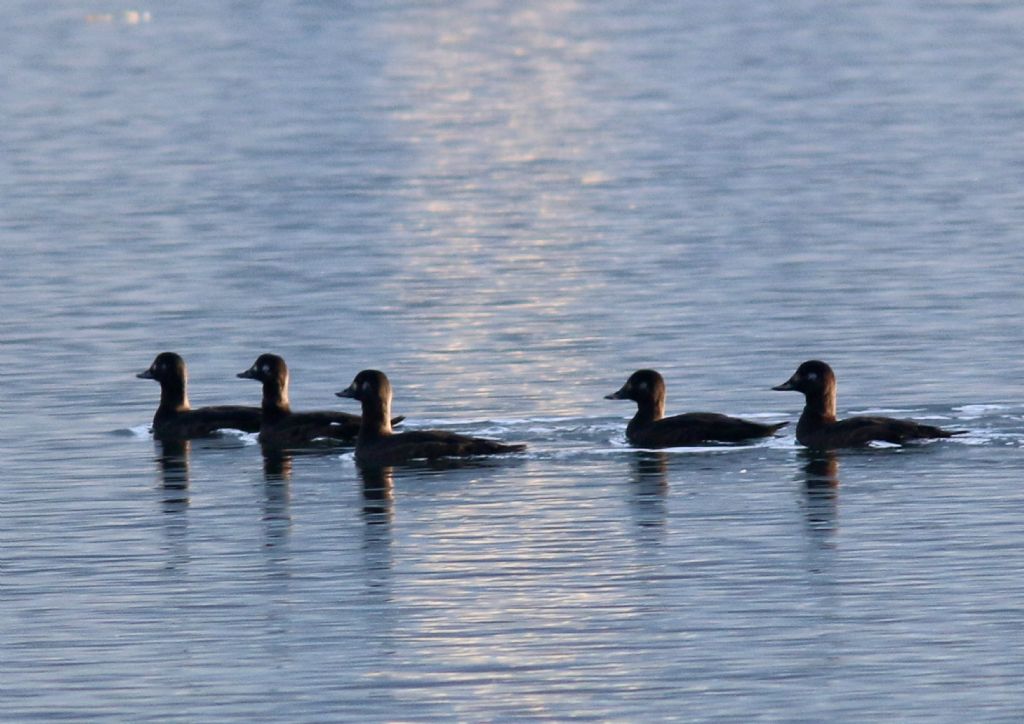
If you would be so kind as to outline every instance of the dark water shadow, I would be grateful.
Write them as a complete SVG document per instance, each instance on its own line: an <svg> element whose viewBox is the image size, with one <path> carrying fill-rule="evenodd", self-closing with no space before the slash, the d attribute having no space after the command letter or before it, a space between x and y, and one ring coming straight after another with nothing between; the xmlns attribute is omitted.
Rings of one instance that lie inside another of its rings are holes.
<svg viewBox="0 0 1024 724"><path fill-rule="evenodd" d="M291 480L293 468L293 456L284 450L263 448L264 478L261 519L263 523L265 548L274 548L285 544L290 536L292 521L290 508L291 496Z"/></svg>
<svg viewBox="0 0 1024 724"><path fill-rule="evenodd" d="M189 472L189 459L191 451L191 440L171 441L154 440L155 454L158 470L162 495L162 505L165 513L179 513L188 509L190 503L189 490L190 477Z"/></svg>
<svg viewBox="0 0 1024 724"><path fill-rule="evenodd" d="M839 459L835 452L802 450L800 454L802 465L800 480L802 484L802 503L807 529L813 534L820 537L830 537L838 528L838 508L840 484L839 473Z"/></svg>
<svg viewBox="0 0 1024 724"><path fill-rule="evenodd" d="M394 589L394 554L393 549L394 497L394 467L357 466L361 484L362 506L360 513L363 522L362 557L363 587L360 596L360 609L367 617L376 633L373 640L375 655L384 660L399 653L401 648L394 634L397 627L398 616L395 608Z"/></svg>
<svg viewBox="0 0 1024 724"><path fill-rule="evenodd" d="M166 441L154 440L155 460L157 465L162 527L166 538L165 550L168 556L164 566L166 571L179 575L187 569L190 558L188 549L189 531L189 519L187 513L190 506L190 477L189 464L192 444L188 440L174 441Z"/></svg>
<svg viewBox="0 0 1024 724"><path fill-rule="evenodd" d="M289 452L283 450L262 448L262 452L264 464L264 478L266 483L290 483L294 464L294 456Z"/></svg>
<svg viewBox="0 0 1024 724"><path fill-rule="evenodd" d="M365 522L369 526L389 525L393 519L394 471L393 467L363 466L357 466L362 484L362 490L363 504L362 511Z"/></svg>
<svg viewBox="0 0 1024 724"><path fill-rule="evenodd" d="M437 476L446 472L458 470L487 469L499 467L502 463L490 458L481 457L477 458L444 458L432 460L416 460L397 466L377 466L357 464L362 485L362 492L364 504L363 511L367 518L367 523L376 524L390 522L393 514L395 476L410 479L423 479Z"/></svg>
<svg viewBox="0 0 1024 724"><path fill-rule="evenodd" d="M671 455L662 451L639 450L632 453L628 505L635 527L638 544L643 546L659 544L663 540L666 530L667 513L668 475Z"/></svg>
<svg viewBox="0 0 1024 724"><path fill-rule="evenodd" d="M263 566L261 587L263 595L260 614L269 634L258 639L266 661L284 661L293 656L294 638L297 634L294 614L287 602L293 600L294 559L290 545L293 521L291 511L291 481L293 469L293 457L288 451L263 447L263 483L261 489L258 483L254 485L259 501L260 528L262 535L261 555Z"/></svg>

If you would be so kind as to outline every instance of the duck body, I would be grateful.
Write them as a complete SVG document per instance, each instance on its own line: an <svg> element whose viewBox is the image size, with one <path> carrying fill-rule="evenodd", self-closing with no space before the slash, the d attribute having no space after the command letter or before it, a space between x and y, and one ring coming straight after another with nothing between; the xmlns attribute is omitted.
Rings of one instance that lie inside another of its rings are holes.
<svg viewBox="0 0 1024 724"><path fill-rule="evenodd" d="M946 438L963 433L965 431L949 431L935 426L918 423L912 420L875 416L857 416L840 420L830 421L802 414L797 426L796 437L799 443L811 449L830 449L848 447L862 447L874 441L902 444L916 440Z"/></svg>
<svg viewBox="0 0 1024 724"><path fill-rule="evenodd" d="M359 464L369 466L385 466L405 463L414 460L434 460L442 458L496 455L522 451L527 447L523 444L508 444L484 438L478 438L440 430L423 430L398 433L382 436L366 435L357 438L355 458Z"/></svg>
<svg viewBox="0 0 1024 724"><path fill-rule="evenodd" d="M663 377L656 370L642 369L633 373L620 390L606 396L606 399L627 399L635 401L638 407L637 412L627 425L626 434L627 440L636 447L649 448L660 448L695 445L709 443L738 443L770 436L788 423L765 424L717 413L701 412L686 413L669 417L664 416L666 393L666 387Z"/></svg>
<svg viewBox="0 0 1024 724"><path fill-rule="evenodd" d="M307 412L291 412L278 416L264 416L264 421L259 431L259 442L263 445L280 448L303 447L317 440L328 440L351 443L357 436L360 423L359 417L341 412L323 411L311 411Z"/></svg>
<svg viewBox="0 0 1024 724"><path fill-rule="evenodd" d="M739 443L769 436L789 423L763 424L717 413L693 412L664 418L651 422L634 417L627 426L626 433L627 440L636 447L655 448L695 445L711 442L722 443Z"/></svg>
<svg viewBox="0 0 1024 724"><path fill-rule="evenodd" d="M258 432L261 424L260 408L241 406L225 405L223 406L211 406L181 411L158 409L152 424L152 433L154 438L162 440L185 440L212 436L225 429L240 430L246 432Z"/></svg>
<svg viewBox="0 0 1024 724"><path fill-rule="evenodd" d="M392 394L390 382L384 373L374 370L363 370L355 378L350 386L336 394L340 397L355 399L362 404L362 423L356 440L355 459L360 465L375 467L394 465L416 460L433 460L450 457L464 457L502 454L522 451L527 447L523 444L511 444L439 430L422 430L393 433L389 417Z"/></svg>
<svg viewBox="0 0 1024 724"><path fill-rule="evenodd" d="M259 431L259 442L264 446L276 448L290 448L307 446L317 440L329 440L352 443L359 433L361 422L360 416L338 411L319 411L293 412L290 407L288 396L289 372L284 359L274 354L262 354L249 369L236 375L241 378L254 379L262 383L261 424ZM394 420L396 424L404 418L399 417Z"/></svg>
<svg viewBox="0 0 1024 724"><path fill-rule="evenodd" d="M224 429L235 429L247 432L258 432L261 424L261 410L257 407L229 405L191 408L187 394L187 368L182 357L174 352L164 352L157 356L149 368L137 374L138 379L155 379L161 384L161 400L153 419L152 432L155 439L169 441L208 437Z"/></svg>
<svg viewBox="0 0 1024 724"><path fill-rule="evenodd" d="M963 430L950 430L910 420L878 416L857 416L840 420L836 416L836 399L837 387L835 375L830 366L818 360L811 360L803 363L786 383L771 388L780 391L799 391L805 395L805 406L796 428L796 440L806 447L820 450L861 447L877 441L901 445L918 440L949 438L967 432Z"/></svg>

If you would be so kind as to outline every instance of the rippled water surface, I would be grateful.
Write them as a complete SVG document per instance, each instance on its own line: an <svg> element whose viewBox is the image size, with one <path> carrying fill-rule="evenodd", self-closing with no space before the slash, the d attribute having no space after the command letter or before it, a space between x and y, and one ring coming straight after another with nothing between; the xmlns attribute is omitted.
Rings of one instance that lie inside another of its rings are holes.
<svg viewBox="0 0 1024 724"><path fill-rule="evenodd" d="M268 4L183 2L149 7L11 2L0 25L0 245L0 447L6 468L0 479L0 719L144 721L323 720L1018 720L1024 710L1023 330L1024 14L1014 2L912 3L298 2ZM345 448L265 460L252 435L232 434L169 450L147 434L159 390L133 376L167 348L188 359L193 404L257 403L259 387L234 376L266 350L291 364L293 407L356 410L333 395L366 366L387 371L409 428L438 426L529 443L526 454L454 466L414 465L366 477ZM622 437L630 403L603 400L637 367L657 367L669 381L669 411L714 410L768 421L797 419L800 396L770 392L805 359L818 357L838 370L841 414L868 411L924 419L970 431L961 438L922 445L810 456L787 433L752 446L632 451Z"/></svg>

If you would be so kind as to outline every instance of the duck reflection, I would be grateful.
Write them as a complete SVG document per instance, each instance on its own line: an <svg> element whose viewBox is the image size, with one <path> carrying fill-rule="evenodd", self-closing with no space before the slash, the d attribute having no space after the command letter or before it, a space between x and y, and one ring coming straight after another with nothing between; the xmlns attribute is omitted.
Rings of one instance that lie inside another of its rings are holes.
<svg viewBox="0 0 1024 724"><path fill-rule="evenodd" d="M266 483L289 483L291 478L293 466L293 456L289 453L283 450L264 447L262 450L264 463L264 475Z"/></svg>
<svg viewBox="0 0 1024 724"><path fill-rule="evenodd" d="M805 450L800 452L804 459L803 474L804 509L808 527L812 530L824 532L833 532L837 528L838 506L838 491L840 486L838 457L832 451L817 451Z"/></svg>
<svg viewBox="0 0 1024 724"><path fill-rule="evenodd" d="M363 505L363 514L368 525L385 525L391 522L393 514L393 478L394 472L392 467L364 466L358 467L362 483Z"/></svg>
<svg viewBox="0 0 1024 724"><path fill-rule="evenodd" d="M395 466L357 465L361 479L364 504L363 511L369 524L389 523L393 514L393 493ZM472 469L483 469L510 466L507 462L498 462L485 458L443 458L430 460L418 460L401 466L401 475L430 475L445 471Z"/></svg>
<svg viewBox="0 0 1024 724"><path fill-rule="evenodd" d="M639 450L634 453L633 464L633 479L636 484L644 488L645 492L663 494L667 488L667 477L669 456L667 452L656 450Z"/></svg>
<svg viewBox="0 0 1024 724"><path fill-rule="evenodd" d="M290 532L292 521L290 511L290 484L293 462L292 455L280 449L271 449L264 447L262 451L264 460L264 491L262 519L265 525L266 545L270 547L280 545L286 541Z"/></svg>
<svg viewBox="0 0 1024 724"><path fill-rule="evenodd" d="M668 490L668 478L669 454L662 451L639 450L633 453L632 468L632 483L630 504L636 524L641 529L663 531L667 516L666 507L666 497Z"/></svg>
<svg viewBox="0 0 1024 724"><path fill-rule="evenodd" d="M399 653L402 645L396 642L394 634L397 619L394 603L393 578L393 480L394 472L392 467L357 466L362 485L363 504L361 512L363 521L362 560L363 592L359 608L375 632L374 639L377 656L389 657Z"/></svg>
<svg viewBox="0 0 1024 724"><path fill-rule="evenodd" d="M171 513L183 511L188 508L190 502L189 495L189 459L191 442L187 440L154 440L155 449L163 495L162 499L164 512Z"/></svg>
<svg viewBox="0 0 1024 724"><path fill-rule="evenodd" d="M189 561L188 542L189 522L186 513L190 505L189 488L190 479L189 472L190 440L155 440L154 444L158 475L161 509L166 515L162 517L162 525L166 538L164 549L167 557L164 567L165 571L176 576L187 570Z"/></svg>

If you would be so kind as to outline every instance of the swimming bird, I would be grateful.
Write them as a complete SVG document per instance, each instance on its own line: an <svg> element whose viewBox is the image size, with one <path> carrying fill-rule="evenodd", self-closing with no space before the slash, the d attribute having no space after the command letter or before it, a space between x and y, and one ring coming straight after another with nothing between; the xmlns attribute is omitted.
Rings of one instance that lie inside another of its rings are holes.
<svg viewBox="0 0 1024 724"><path fill-rule="evenodd" d="M172 352L163 352L156 357L149 368L135 375L141 379L152 379L158 381L161 387L161 399L153 419L152 432L154 438L162 440L183 440L209 436L222 429L234 429L256 433L260 427L261 414L259 407L235 406L214 406L191 409L187 394L187 368L182 356Z"/></svg>
<svg viewBox="0 0 1024 724"><path fill-rule="evenodd" d="M626 399L635 401L639 407L626 429L626 437L632 445L644 448L660 448L692 445L710 442L737 443L752 439L771 436L788 422L764 424L715 413L695 412L665 417L666 386L662 375L653 369L642 369L634 372L619 391L606 395L606 399Z"/></svg>
<svg viewBox="0 0 1024 724"><path fill-rule="evenodd" d="M289 371L284 359L275 354L261 354L250 368L238 374L239 378L253 379L262 382L262 422L259 432L259 440L262 445L274 448L303 446L317 439L327 438L340 441L352 442L359 432L361 421L360 416L338 411L293 412L290 407L288 395ZM399 417L390 422L396 424L405 418Z"/></svg>
<svg viewBox="0 0 1024 724"><path fill-rule="evenodd" d="M796 428L796 439L801 444L812 449L829 449L864 446L873 441L881 441L898 444L923 439L946 438L968 432L964 430L949 430L904 419L876 416L860 416L836 420L836 379L832 368L823 361L811 360L803 363L787 381L771 389L779 391L798 391L805 395L805 406Z"/></svg>
<svg viewBox="0 0 1024 724"><path fill-rule="evenodd" d="M356 442L355 457L360 465L377 466L393 465L416 459L436 459L446 457L461 457L502 454L521 451L526 448L525 444L510 444L438 430L421 430L393 433L389 420L392 392L390 381L384 373L376 370L364 370L358 373L349 387L335 394L340 397L355 399L362 404L362 422Z"/></svg>

